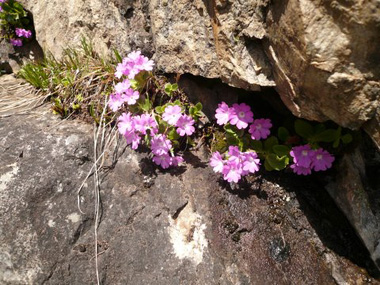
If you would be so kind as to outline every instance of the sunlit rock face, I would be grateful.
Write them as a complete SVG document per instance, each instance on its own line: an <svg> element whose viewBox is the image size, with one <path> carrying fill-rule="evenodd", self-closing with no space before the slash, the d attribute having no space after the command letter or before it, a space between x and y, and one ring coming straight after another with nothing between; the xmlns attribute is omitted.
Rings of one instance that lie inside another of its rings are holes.
<svg viewBox="0 0 380 285"><path fill-rule="evenodd" d="M379 107L380 86L379 82L380 72L380 59L378 50L380 46L380 9L378 1L326 1L291 0L287 1L277 1L270 5L266 20L268 40L267 53L271 59L278 91L283 101L294 114L301 117L316 121L332 120L342 126L354 129L361 127L363 123L373 119ZM379 146L379 126L376 131L372 128L368 131Z"/></svg>

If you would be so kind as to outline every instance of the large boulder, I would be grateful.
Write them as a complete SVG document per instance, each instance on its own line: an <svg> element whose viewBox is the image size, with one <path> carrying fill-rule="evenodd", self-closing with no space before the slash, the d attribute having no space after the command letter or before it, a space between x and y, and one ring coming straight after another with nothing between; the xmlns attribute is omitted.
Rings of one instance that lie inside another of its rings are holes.
<svg viewBox="0 0 380 285"><path fill-rule="evenodd" d="M264 9L267 1L235 1L231 3L224 1L217 5L211 1L190 1L186 0L176 1L148 1L144 0L126 1L114 0L105 5L104 1L99 0L85 1L46 1L34 0L21 2L33 13L37 40L46 51L52 51L56 56L60 56L63 48L69 43L73 45L79 44L82 36L86 36L92 39L96 50L104 54L112 52L111 47L119 50L123 54L137 48L149 55L155 54L158 69L171 73L189 73L210 78L220 78L228 84L250 90L259 90L261 86L275 86L271 76L271 68L262 48L260 40L265 36L264 25Z"/></svg>
<svg viewBox="0 0 380 285"><path fill-rule="evenodd" d="M92 126L77 121L59 121L45 106L32 112L2 117L0 127L0 217L0 284L92 284L96 282L95 257L95 238L97 243L99 277L102 284L361 284L369 282L380 284L348 259L365 267L369 259L348 223L316 181L308 178L298 180L292 175L260 175L253 177L239 189L232 189L218 178L207 165L207 160L202 151L186 155L184 166L164 172L154 166L146 153L133 151L126 147L124 140L107 151L97 176L93 174L84 182L94 163ZM95 206L100 193L99 221L95 237ZM94 181L99 181L100 188L94 188ZM2 88L0 98L5 95Z"/></svg>
<svg viewBox="0 0 380 285"><path fill-rule="evenodd" d="M262 87L274 86L289 109L297 116L312 120L322 121L331 120L342 126L357 130L368 121L366 129L374 141L380 146L380 128L375 114L379 107L380 85L379 42L380 8L376 0L361 2L350 1L292 0L283 1L251 0L246 1L216 0L177 1L159 0L132 0L126 1L116 0L105 2L101 0L83 1L20 0L33 13L37 39L44 49L59 57L64 47L79 44L83 35L92 39L96 50L104 54L112 53L112 48L116 48L124 54L134 49L140 49L147 55L154 55L158 70L168 73L189 73L209 78L219 78L230 85L248 90L258 90Z"/></svg>
<svg viewBox="0 0 380 285"><path fill-rule="evenodd" d="M287 107L296 115L307 119L320 121L331 120L342 126L353 129L358 129L366 122L374 119L376 112L379 108L380 92L380 60L379 56L380 42L380 6L377 0L364 2L344 1L286 0L288 1L276 1L271 5L266 19L268 39L267 52L272 62L275 73L276 88ZM380 125L372 128L369 133L379 146Z"/></svg>

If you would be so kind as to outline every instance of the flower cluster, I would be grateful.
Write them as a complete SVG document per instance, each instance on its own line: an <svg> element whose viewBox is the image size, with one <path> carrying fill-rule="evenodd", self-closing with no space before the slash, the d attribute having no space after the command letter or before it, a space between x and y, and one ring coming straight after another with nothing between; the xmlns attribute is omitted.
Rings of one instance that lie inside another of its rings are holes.
<svg viewBox="0 0 380 285"><path fill-rule="evenodd" d="M330 153L325 150L321 148L315 150L311 149L310 145L306 144L307 145L297 146L293 147L290 154L293 159L294 164L290 166L296 174L301 175L310 175L312 170L317 171L324 171L331 167L333 162L336 159Z"/></svg>
<svg viewBox="0 0 380 285"><path fill-rule="evenodd" d="M257 172L259 170L260 162L256 152L253 151L241 152L238 147L234 146L230 146L228 151L223 156L218 152L214 152L210 160L210 164L213 168L214 172L223 174L223 178L227 181L236 183L240 180L242 176Z"/></svg>
<svg viewBox="0 0 380 285"><path fill-rule="evenodd" d="M5 38L8 38L11 44L15 46L19 47L23 45L23 38L31 38L32 34L31 30L27 30L23 28L24 24L29 22L29 20L24 18L27 18L27 13L24 9L20 8L21 4L15 1L0 0L0 19L2 19L0 22L0 26L2 29L1 34L3 34Z"/></svg>
<svg viewBox="0 0 380 285"><path fill-rule="evenodd" d="M119 80L123 75L128 77L129 79L133 79L138 73L144 70L147 71L152 71L154 63L146 57L142 55L140 51L135 51L130 53L127 57L122 60L122 62L117 65L115 75Z"/></svg>
<svg viewBox="0 0 380 285"><path fill-rule="evenodd" d="M244 103L239 104L235 103L230 108L224 101L218 105L215 116L217 120L217 124L222 125L228 124L235 125L239 129L243 129L247 128L250 123L252 123L249 128L249 132L253 140L258 140L265 139L269 136L272 125L269 119L254 119L254 115L249 106Z"/></svg>
<svg viewBox="0 0 380 285"><path fill-rule="evenodd" d="M33 33L29 30L27 30L20 28L16 28L15 31L16 35L19 37L31 38L32 34Z"/></svg>
<svg viewBox="0 0 380 285"><path fill-rule="evenodd" d="M115 92L110 95L108 106L114 112L118 110L124 105L127 107L135 104L134 113L128 112L122 113L118 120L118 129L132 149L137 149L140 143L144 143L151 148L153 162L165 169L171 166L177 166L183 162L183 157L174 155L174 146L178 142L174 141L178 138L192 135L195 131L195 122L193 118L185 113L185 107L180 104L174 103L168 103L163 106L159 106L163 112L157 113L154 108L148 111L145 108L143 113L139 115L136 110L142 111L141 104L144 100L144 96L140 96L137 85L132 86L132 83L137 75L141 72L151 71L154 65L153 61L142 55L138 50L130 53L116 68L115 77L124 80L115 85ZM145 99L149 101L149 97Z"/></svg>

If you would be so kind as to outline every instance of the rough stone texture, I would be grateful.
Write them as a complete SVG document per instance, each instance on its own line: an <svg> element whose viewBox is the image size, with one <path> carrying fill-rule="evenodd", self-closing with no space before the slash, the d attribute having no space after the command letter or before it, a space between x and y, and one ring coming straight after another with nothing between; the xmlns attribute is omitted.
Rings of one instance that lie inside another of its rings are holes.
<svg viewBox="0 0 380 285"><path fill-rule="evenodd" d="M380 6L378 1L322 1L300 0L275 1L270 7L266 20L269 43L267 52L272 61L275 72L276 87L286 105L295 115L312 120L322 121L330 119L342 126L354 129L361 127L363 123L373 118L379 106L380 86L380 60L378 52L380 45ZM376 131L379 135L379 126Z"/></svg>
<svg viewBox="0 0 380 285"><path fill-rule="evenodd" d="M327 187L328 191L337 204L342 210L366 246L377 265L380 269L380 173L380 153L376 152L369 142L360 148L356 148L354 152L344 155L338 167L338 175L336 180L330 183Z"/></svg>
<svg viewBox="0 0 380 285"><path fill-rule="evenodd" d="M110 46L117 48L124 54L133 49L139 48L146 54L150 55L154 53L158 69L170 73L189 73L210 78L220 78L231 85L246 89L259 90L260 86L274 86L274 82L271 77L271 67L265 56L259 40L263 38L265 33L263 25L264 9L267 1L255 1L233 2L223 1L217 5L214 1L189 1L185 0L177 1L160 0L148 1L141 0L131 1L122 1L118 0L108 1L101 0L87 1L21 1L34 15L36 35L39 42L44 49L52 51L58 57L67 43L78 44L83 34L94 40L95 49L105 54L110 53Z"/></svg>
<svg viewBox="0 0 380 285"><path fill-rule="evenodd" d="M342 284L380 284L351 262L370 268L365 252L348 223L316 181L308 179L295 180L293 175L259 175L242 184L240 189L233 189L221 182L208 166L203 152L185 155L186 166L163 172L154 166L145 153L132 151L122 142L116 150L110 150L100 173L101 221L98 230L99 273L102 284ZM87 181L80 195L82 214L77 207L77 190L91 167L93 159L92 127L82 123L58 120L45 107L28 114L7 116L0 120L0 150L2 163L0 169L0 284L95 284L94 249L94 201L93 176ZM117 164L112 164L113 158L117 158Z"/></svg>
<svg viewBox="0 0 380 285"><path fill-rule="evenodd" d="M284 1L250 0L246 1L228 0L151 0L124 0L60 1L33 0L21 2L33 13L37 39L45 51L50 50L58 57L67 44L77 45L83 34L93 40L96 50L104 54L112 52L111 47L116 47L124 54L133 49L140 49L149 56L154 55L158 70L168 73L189 73L209 78L219 78L230 85L248 90L259 90L261 86L274 86L276 81L276 88L288 108L297 116L316 121L332 120L342 126L354 129L360 128L365 122L372 120L369 135L380 146L380 128L374 115L379 107L380 81L379 49L380 11L379 2L375 0L363 1L336 1L288 0ZM274 72L273 80L271 62ZM269 59L264 55L264 49Z"/></svg>

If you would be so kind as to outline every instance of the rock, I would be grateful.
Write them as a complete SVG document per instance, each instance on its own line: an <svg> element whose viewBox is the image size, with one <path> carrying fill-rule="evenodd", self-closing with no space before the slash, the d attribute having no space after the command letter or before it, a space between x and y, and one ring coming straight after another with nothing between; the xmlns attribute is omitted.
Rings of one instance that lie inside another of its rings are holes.
<svg viewBox="0 0 380 285"><path fill-rule="evenodd" d="M271 76L271 67L263 52L260 40L265 36L264 23L264 9L268 1L222 2L225 4L215 6L212 1L189 1L185 0L177 1L124 1L114 0L107 4L101 0L71 2L67 1L20 1L25 7L33 13L37 40L46 51L50 51L59 58L63 48L69 43L73 45L79 44L83 34L92 40L97 51L104 54L112 53L111 48L117 48L123 54L135 49L140 49L149 56L155 53L154 58L157 64L157 69L169 73L189 73L210 78L220 78L225 82L233 86L251 90L259 90L261 86L275 86Z"/></svg>
<svg viewBox="0 0 380 285"><path fill-rule="evenodd" d="M326 187L331 196L344 213L367 248L371 256L379 269L380 267L380 194L379 190L380 180L380 172L379 168L380 164L380 153L368 141L360 148L356 148L354 152L345 154L338 167L338 175L335 181L332 182Z"/></svg>
<svg viewBox="0 0 380 285"><path fill-rule="evenodd" d="M368 1L363 5L353 1L331 1L289 0L276 2L269 6L269 11L266 19L268 39L267 51L275 71L276 88L287 107L297 116L312 120L320 121L331 120L342 126L353 129L358 129L367 121L373 118L379 107L380 91L380 61L378 56L380 31L380 8L377 1Z"/></svg>
<svg viewBox="0 0 380 285"><path fill-rule="evenodd" d="M97 228L97 242L99 277L102 284L330 284L341 282L362 284L371 279L364 271L349 260L369 268L365 251L346 221L316 181L308 178L294 179L294 175L264 174L253 177L239 188L232 189L213 173L203 152L189 153L185 156L186 165L163 172L155 166L143 151L137 152L130 150L122 141L106 151L103 167L99 172L100 190L100 222ZM79 194L78 189L91 169L93 162L93 131L90 125L74 121L61 121L51 114L44 106L32 112L2 117L0 127L0 151L2 163L0 167L0 245L0 284L91 284L96 282L95 255L94 174L88 180ZM372 279L372 284L380 284Z"/></svg>

